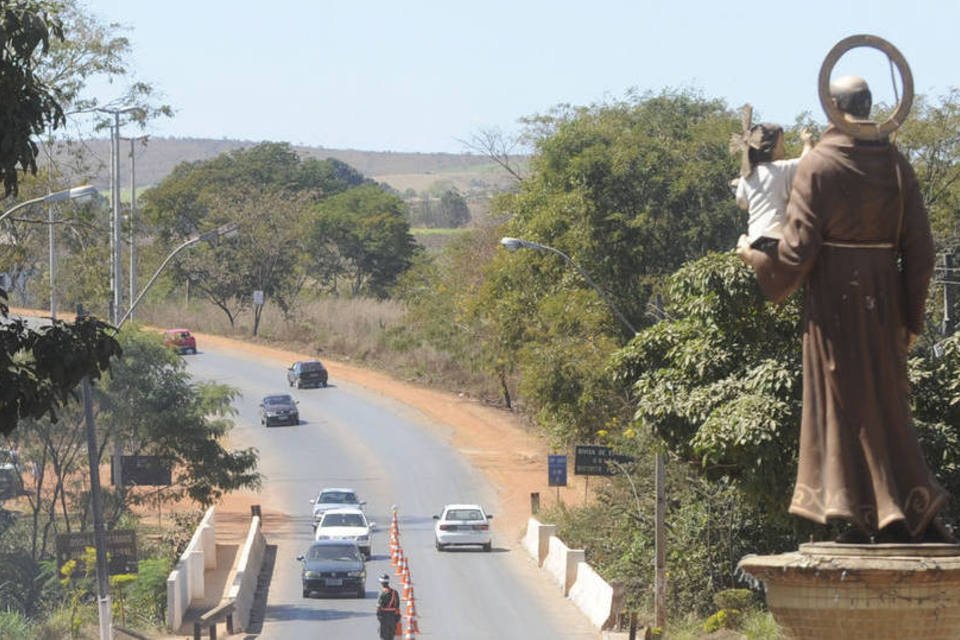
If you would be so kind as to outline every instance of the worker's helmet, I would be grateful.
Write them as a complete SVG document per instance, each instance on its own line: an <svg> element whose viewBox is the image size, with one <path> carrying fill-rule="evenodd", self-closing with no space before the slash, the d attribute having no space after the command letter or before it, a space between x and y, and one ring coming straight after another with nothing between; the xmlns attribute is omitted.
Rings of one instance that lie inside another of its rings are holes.
<svg viewBox="0 0 960 640"><path fill-rule="evenodd" d="M388 584L389 582L389 576L388 574L384 574L380 576L379 581L382 584Z"/></svg>

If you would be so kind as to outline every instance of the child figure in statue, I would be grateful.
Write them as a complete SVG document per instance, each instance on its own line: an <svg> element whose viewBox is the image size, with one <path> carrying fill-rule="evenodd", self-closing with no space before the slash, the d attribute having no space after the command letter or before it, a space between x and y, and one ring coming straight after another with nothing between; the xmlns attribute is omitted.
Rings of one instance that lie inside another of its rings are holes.
<svg viewBox="0 0 960 640"><path fill-rule="evenodd" d="M785 160L784 132L781 126L768 123L752 125L742 136L735 136L733 148L741 151L745 156L741 166L741 176L733 181L736 185L735 195L737 204L748 212L748 231L744 237L749 245L760 250L775 246L780 237L780 227L785 217L793 181L800 158ZM812 148L812 135L804 129L800 136L804 144L801 158Z"/></svg>

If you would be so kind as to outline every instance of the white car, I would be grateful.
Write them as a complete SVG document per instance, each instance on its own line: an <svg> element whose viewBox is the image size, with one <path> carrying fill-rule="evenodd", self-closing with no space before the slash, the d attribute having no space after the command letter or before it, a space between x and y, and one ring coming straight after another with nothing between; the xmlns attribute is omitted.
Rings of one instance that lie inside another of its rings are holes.
<svg viewBox="0 0 960 640"><path fill-rule="evenodd" d="M315 541L330 540L347 540L355 542L365 558L369 559L371 552L371 535L376 527L375 523L368 522L363 511L356 508L338 508L325 511L316 528Z"/></svg>
<svg viewBox="0 0 960 640"><path fill-rule="evenodd" d="M484 512L481 506L474 504L449 504L444 507L440 516L434 515L435 522L435 543L438 551L443 551L446 547L456 545L467 545L480 546L488 553L492 548L492 541L489 521L493 516Z"/></svg>
<svg viewBox="0 0 960 640"><path fill-rule="evenodd" d="M324 488L320 492L317 498L312 500L313 508L313 515L315 522L319 522L322 516L327 510L339 508L347 508L362 509L365 502L360 500L354 490L349 488Z"/></svg>

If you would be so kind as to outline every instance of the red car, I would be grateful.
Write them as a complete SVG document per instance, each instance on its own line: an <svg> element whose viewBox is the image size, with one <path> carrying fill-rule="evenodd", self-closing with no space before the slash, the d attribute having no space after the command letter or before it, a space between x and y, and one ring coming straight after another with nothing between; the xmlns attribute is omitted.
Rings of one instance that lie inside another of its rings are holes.
<svg viewBox="0 0 960 640"><path fill-rule="evenodd" d="M180 354L190 353L197 354L196 345L196 340L189 330L181 328L170 329L165 330L163 336L163 342L166 347L176 350Z"/></svg>

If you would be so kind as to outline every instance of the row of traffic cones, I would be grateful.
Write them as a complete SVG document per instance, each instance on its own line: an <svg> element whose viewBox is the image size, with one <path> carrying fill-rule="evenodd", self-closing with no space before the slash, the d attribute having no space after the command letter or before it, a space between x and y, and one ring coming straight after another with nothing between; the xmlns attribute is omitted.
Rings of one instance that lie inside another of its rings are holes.
<svg viewBox="0 0 960 640"><path fill-rule="evenodd" d="M402 640L416 640L416 634L420 633L417 618L413 585L408 562L403 553L399 537L398 511L395 506L392 511L392 519L390 527L389 548L391 562L400 579L403 599L406 603L405 622L402 626L403 630Z"/></svg>

